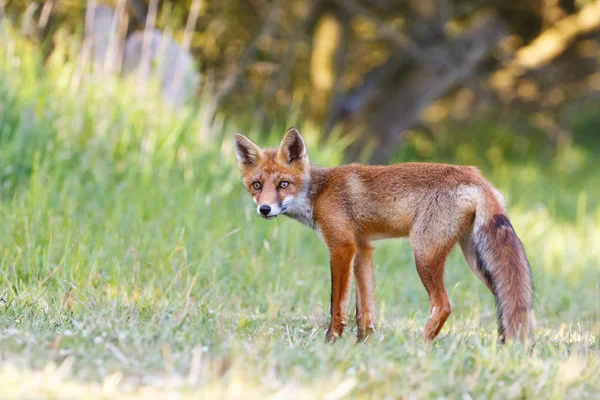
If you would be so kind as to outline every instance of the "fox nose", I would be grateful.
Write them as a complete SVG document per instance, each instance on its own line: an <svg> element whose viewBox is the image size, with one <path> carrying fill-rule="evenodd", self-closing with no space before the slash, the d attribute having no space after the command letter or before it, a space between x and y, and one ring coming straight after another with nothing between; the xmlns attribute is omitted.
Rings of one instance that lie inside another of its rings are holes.
<svg viewBox="0 0 600 400"><path fill-rule="evenodd" d="M267 205L261 205L259 209L260 213L264 216L267 216L271 211L271 207Z"/></svg>

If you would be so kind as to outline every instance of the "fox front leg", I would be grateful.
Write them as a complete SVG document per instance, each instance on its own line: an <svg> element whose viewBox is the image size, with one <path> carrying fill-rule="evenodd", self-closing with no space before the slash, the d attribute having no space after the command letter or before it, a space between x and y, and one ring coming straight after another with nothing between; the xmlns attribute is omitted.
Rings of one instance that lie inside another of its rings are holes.
<svg viewBox="0 0 600 400"><path fill-rule="evenodd" d="M359 342L365 341L367 337L374 334L375 330L374 326L375 318L374 291L373 266L372 258L373 256L373 248L367 244L363 244L359 249L354 262L354 273L356 285L356 302L357 338Z"/></svg>
<svg viewBox="0 0 600 400"><path fill-rule="evenodd" d="M331 297L331 322L326 334L326 342L333 343L336 339L342 335L346 324L349 299L351 282L353 261L356 254L357 248L353 242L342 242L330 247L331 257L331 276L332 280Z"/></svg>

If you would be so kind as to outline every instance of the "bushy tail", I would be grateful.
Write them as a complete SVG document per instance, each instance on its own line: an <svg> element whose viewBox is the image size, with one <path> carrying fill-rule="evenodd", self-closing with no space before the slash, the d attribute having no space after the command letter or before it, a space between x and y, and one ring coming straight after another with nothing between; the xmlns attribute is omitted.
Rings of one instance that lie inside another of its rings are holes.
<svg viewBox="0 0 600 400"><path fill-rule="evenodd" d="M527 340L531 333L533 321L532 307L533 295L533 284L530 266L522 243L516 234L504 210L500 196L493 190L486 197L486 204L481 204L476 211L475 221L470 241L475 258L477 271L482 279L493 292L496 301L500 340L520 339Z"/></svg>

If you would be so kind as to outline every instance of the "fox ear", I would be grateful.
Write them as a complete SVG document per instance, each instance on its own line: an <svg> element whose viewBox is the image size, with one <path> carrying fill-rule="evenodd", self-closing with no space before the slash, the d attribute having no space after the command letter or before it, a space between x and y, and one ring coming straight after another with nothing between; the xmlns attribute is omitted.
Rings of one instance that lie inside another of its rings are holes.
<svg viewBox="0 0 600 400"><path fill-rule="evenodd" d="M308 155L306 145L302 137L297 129L292 127L288 129L279 147L277 154L278 158L289 164L290 163L298 161L308 163Z"/></svg>
<svg viewBox="0 0 600 400"><path fill-rule="evenodd" d="M263 152L260 147L247 137L240 133L236 133L234 141L234 148L237 160L240 167L248 165L256 165L259 159L263 157Z"/></svg>

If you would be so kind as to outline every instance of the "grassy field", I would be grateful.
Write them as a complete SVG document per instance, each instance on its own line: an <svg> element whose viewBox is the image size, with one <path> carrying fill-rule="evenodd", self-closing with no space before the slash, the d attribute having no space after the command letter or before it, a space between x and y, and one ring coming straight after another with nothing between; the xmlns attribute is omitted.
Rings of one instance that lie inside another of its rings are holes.
<svg viewBox="0 0 600 400"><path fill-rule="evenodd" d="M482 142L475 135L450 156L427 145L430 160L480 164L489 178L506 196L512 221L529 254L537 290L535 342L531 353L517 345L497 346L493 297L471 272L457 250L447 262L446 279L454 311L436 343L426 348L419 334L428 317L428 299L416 273L409 244L403 241L381 243L375 254L378 316L377 335L364 345L356 345L353 326L334 346L324 344L330 287L327 250L314 233L291 220L264 221L255 214L254 205L242 187L231 146L232 133L239 130L274 145L291 120L269 133L230 117L220 117L208 130L203 124L202 104L174 112L147 97L138 98L126 84L81 74L76 65L53 63L46 70L26 44L3 38L0 65L0 398L15 398L184 398L202 395L208 398L322 398L364 397L381 398L592 398L600 396L600 172L593 147L566 144L546 161L534 157L505 161L500 141L483 152L466 144ZM307 137L312 159L326 166L339 163L340 143L316 146L316 130L299 123ZM492 135L504 128L492 125L480 135ZM398 157L405 160L415 157L402 153Z"/></svg>

